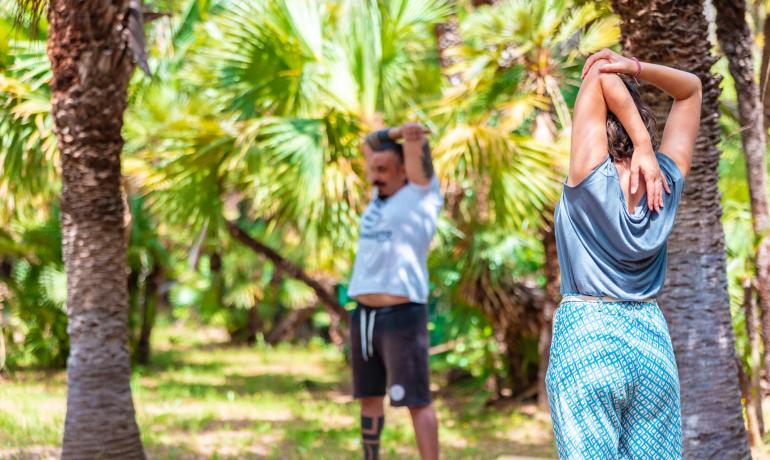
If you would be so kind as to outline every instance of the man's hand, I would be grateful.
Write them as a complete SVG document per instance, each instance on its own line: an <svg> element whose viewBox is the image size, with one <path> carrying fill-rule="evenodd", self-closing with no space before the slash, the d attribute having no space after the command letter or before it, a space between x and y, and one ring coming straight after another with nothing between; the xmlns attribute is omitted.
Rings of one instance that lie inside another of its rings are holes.
<svg viewBox="0 0 770 460"><path fill-rule="evenodd" d="M661 170L656 157L651 146L641 148L637 147L634 152L632 158L630 171L631 175L630 184L630 194L635 193L638 188L640 174L646 182L646 191L647 195L648 209L658 212L663 206L663 190L670 194L670 188Z"/></svg>
<svg viewBox="0 0 770 460"><path fill-rule="evenodd" d="M405 142L420 142L426 140L426 135L431 132L418 122L406 122L402 126L391 129L389 134L391 138L396 139L403 138Z"/></svg>

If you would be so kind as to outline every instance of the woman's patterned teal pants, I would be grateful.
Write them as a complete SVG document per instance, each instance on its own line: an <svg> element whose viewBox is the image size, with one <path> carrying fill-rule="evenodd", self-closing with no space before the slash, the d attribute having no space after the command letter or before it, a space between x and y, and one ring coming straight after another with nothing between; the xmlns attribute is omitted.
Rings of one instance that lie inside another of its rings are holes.
<svg viewBox="0 0 770 460"><path fill-rule="evenodd" d="M593 459L610 460L615 459L654 460L682 458L682 440L679 383L676 364L666 322L657 304L653 302L611 302L597 301L564 301L558 308L554 318L552 343L546 381L554 430L559 457L563 460Z"/></svg>

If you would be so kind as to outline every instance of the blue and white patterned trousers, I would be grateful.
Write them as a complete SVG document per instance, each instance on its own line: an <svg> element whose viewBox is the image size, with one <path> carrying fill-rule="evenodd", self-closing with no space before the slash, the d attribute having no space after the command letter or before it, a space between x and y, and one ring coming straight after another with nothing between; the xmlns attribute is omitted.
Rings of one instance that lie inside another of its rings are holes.
<svg viewBox="0 0 770 460"><path fill-rule="evenodd" d="M568 301L561 304L554 317L553 336L546 382L555 437L560 460L610 460L615 459L654 460L682 458L682 438L679 383L676 364L666 322L656 303L591 301Z"/></svg>

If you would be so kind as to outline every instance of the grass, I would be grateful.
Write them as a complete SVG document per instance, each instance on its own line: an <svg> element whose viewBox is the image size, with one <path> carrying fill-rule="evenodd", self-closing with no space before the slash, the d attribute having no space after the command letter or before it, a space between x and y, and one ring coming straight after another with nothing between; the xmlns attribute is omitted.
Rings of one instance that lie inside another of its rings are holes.
<svg viewBox="0 0 770 460"><path fill-rule="evenodd" d="M161 328L155 335L155 353L152 366L135 368L132 378L133 395L144 446L150 459L325 459L360 458L357 405L350 398L349 372L340 353L328 345L313 343L305 347L285 346L228 347L220 331L209 329ZM472 390L455 387L442 390L436 401L440 419L443 458L453 459L556 458L547 415L536 411L531 405L496 408L485 407L484 395ZM66 376L64 372L23 371L0 376L0 459L58 459L65 414ZM383 441L382 459L416 459L415 443L407 411L388 409ZM770 444L753 451L755 459L770 459ZM770 421L770 410L764 417Z"/></svg>
<svg viewBox="0 0 770 460"><path fill-rule="evenodd" d="M133 396L144 445L150 459L228 459L245 458L290 459L326 459L359 458L358 407L350 397L349 372L340 353L330 346L313 342L307 346L251 347L230 347L223 344L223 338L217 330L159 329L155 337L156 350L151 366L135 368L132 378ZM436 400L441 426L441 436L444 458L487 459L515 456L555 458L550 426L546 415L535 411L530 405L498 409L485 407L483 395L458 388L441 393ZM22 371L0 378L0 458L58 458L65 412L66 376L64 372ZM388 409L382 452L382 458L416 458L415 443L407 410Z"/></svg>

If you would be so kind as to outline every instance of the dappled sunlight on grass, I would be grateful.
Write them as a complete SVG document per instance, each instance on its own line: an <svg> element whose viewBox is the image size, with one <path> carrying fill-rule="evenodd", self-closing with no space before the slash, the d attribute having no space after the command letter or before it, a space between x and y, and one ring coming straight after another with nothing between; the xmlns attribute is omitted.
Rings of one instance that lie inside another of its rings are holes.
<svg viewBox="0 0 770 460"><path fill-rule="evenodd" d="M313 343L303 347L282 345L277 346L234 347L208 342L216 332L168 329L160 331L157 349L150 366L137 366L131 379L137 415L148 456L153 459L233 459L238 458L323 459L355 458L359 457L358 408L350 396L349 372L339 351L328 345ZM550 426L542 416L525 416L518 408L501 410L485 407L483 397L464 389L444 390L436 401L441 423L441 439L446 458L497 458L503 455L515 455L554 458ZM17 458L21 449L49 449L53 459L61 438L65 409L66 379L64 372L44 374L29 372L19 372L3 380L0 390L0 458ZM416 449L408 410L388 408L386 426L383 436L383 458L415 458Z"/></svg>

